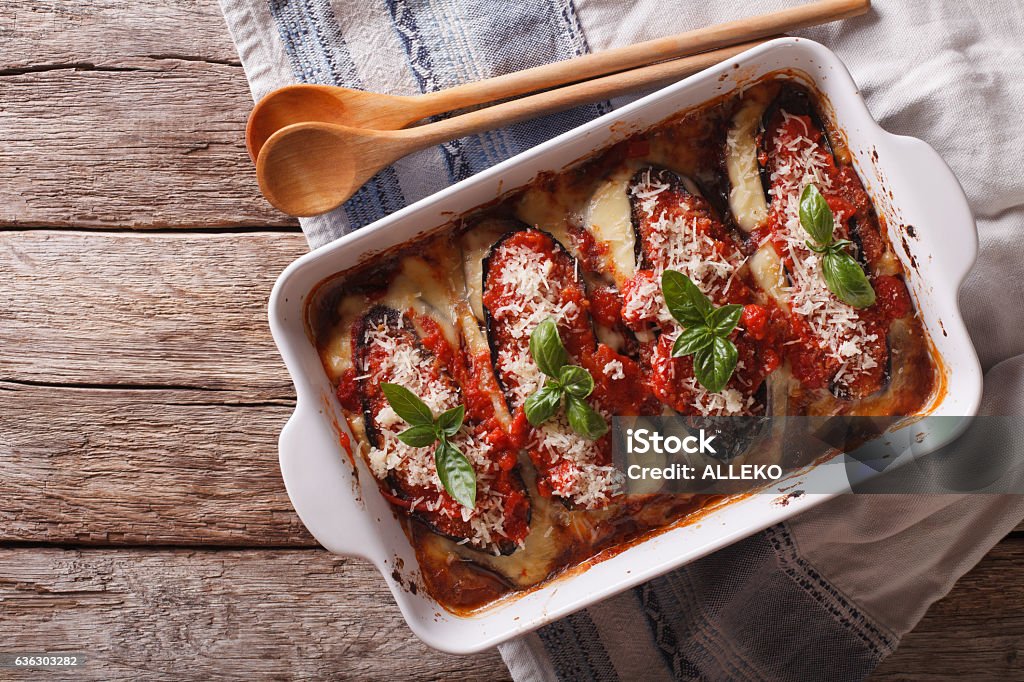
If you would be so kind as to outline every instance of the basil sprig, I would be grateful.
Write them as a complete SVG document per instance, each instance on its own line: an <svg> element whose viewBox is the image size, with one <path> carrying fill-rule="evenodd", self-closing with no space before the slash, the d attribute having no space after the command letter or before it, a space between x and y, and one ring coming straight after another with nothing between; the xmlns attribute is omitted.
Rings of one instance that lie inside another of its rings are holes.
<svg viewBox="0 0 1024 682"><path fill-rule="evenodd" d="M531 425L538 426L554 416L561 406L564 398L568 423L577 434L595 441L607 432L608 426L603 416L593 409L585 400L594 389L594 380L590 373L582 367L568 364L568 354L559 336L555 322L549 317L532 331L529 345L531 354L540 371L548 377L544 385L525 400L524 407L526 416Z"/></svg>
<svg viewBox="0 0 1024 682"><path fill-rule="evenodd" d="M853 243L848 240L834 240L833 235L835 224L834 216L827 202L814 184L807 184L801 194L799 212L801 224L814 241L807 240L806 244L812 251L822 254L822 271L827 286L837 298L856 308L868 308L875 303L876 295L870 282L860 265L844 248Z"/></svg>
<svg viewBox="0 0 1024 682"><path fill-rule="evenodd" d="M461 405L443 412L435 418L429 407L416 395L401 385L390 383L381 383L381 389L395 413L411 425L398 435L399 440L412 447L420 448L438 444L434 452L435 464L439 478L445 490L459 503L469 508L475 507L477 489L475 472L472 465L462 452L448 440L457 434L463 423L466 408Z"/></svg>
<svg viewBox="0 0 1024 682"><path fill-rule="evenodd" d="M736 368L738 357L737 347L728 337L739 323L743 307L737 304L729 304L717 308L684 273L667 269L662 276L662 290L666 305L671 315L685 328L673 344L672 357L693 355L694 374L698 382L711 392L719 392L723 390Z"/></svg>

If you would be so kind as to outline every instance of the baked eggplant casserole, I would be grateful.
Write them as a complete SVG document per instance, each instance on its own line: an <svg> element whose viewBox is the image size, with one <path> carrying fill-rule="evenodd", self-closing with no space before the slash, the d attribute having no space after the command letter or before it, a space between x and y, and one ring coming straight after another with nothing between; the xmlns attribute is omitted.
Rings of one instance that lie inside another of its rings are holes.
<svg viewBox="0 0 1024 682"><path fill-rule="evenodd" d="M309 304L308 319L319 353L354 439L341 438L351 457L363 459L379 490L400 517L417 553L423 588L446 609L462 615L541 583L574 566L596 561L674 523L690 521L723 498L707 495L625 494L623 475L612 465L610 419L617 415L753 416L764 415L915 415L925 411L939 389L939 365L905 284L905 275L843 143L816 96L788 74L774 74L738 92L684 113L450 223L443 228L321 283Z"/></svg>

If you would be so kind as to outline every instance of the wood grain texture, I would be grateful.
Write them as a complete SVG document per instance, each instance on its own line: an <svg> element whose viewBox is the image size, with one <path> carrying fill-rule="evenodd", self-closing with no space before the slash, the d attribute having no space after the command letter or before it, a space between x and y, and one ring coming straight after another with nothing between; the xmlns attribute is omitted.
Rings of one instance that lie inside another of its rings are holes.
<svg viewBox="0 0 1024 682"><path fill-rule="evenodd" d="M85 680L333 679L504 680L509 676L495 650L465 658L442 654L425 647L407 628L382 579L369 564L336 557L320 550L291 551L75 550L27 548L0 550L0 640L3 651L75 651L87 654L88 663L67 677ZM2 670L3 679L30 679L32 671Z"/></svg>
<svg viewBox="0 0 1024 682"><path fill-rule="evenodd" d="M268 331L266 300L276 275L307 248L301 235L265 233L201 234L152 234L34 231L0 233L0 289L6 296L0 310L0 540L98 544L313 545L291 508L277 466L277 435L292 410L294 391Z"/></svg>
<svg viewBox="0 0 1024 682"><path fill-rule="evenodd" d="M1011 536L998 545L969 573L958 582L948 596L934 605L914 630L905 637L898 650L881 664L870 679L874 682L932 680L1024 680L1024 578L1024 539Z"/></svg>
<svg viewBox="0 0 1024 682"><path fill-rule="evenodd" d="M0 149L0 226L149 227L242 226L295 226L295 221L274 210L259 194L253 168L244 147L243 129L252 101L245 79L216 2L180 2L100 0L93 2L4 3L0 11L0 30L4 47L0 57L0 125L4 142Z"/></svg>
<svg viewBox="0 0 1024 682"><path fill-rule="evenodd" d="M507 673L494 652L468 657L451 657L429 650L409 633L379 576L370 565L318 551L67 550L52 548L0 548L0 637L5 650L84 651L91 662L75 679L208 679L226 676L241 677L364 679L507 679ZM871 680L976 680L1019 679L1024 638L1024 613L1007 607L1024 601L1024 541L1014 538L999 545L940 602L934 606L897 652L881 665Z"/></svg>
<svg viewBox="0 0 1024 682"><path fill-rule="evenodd" d="M229 36L217 2L208 0L179 0L169 3L152 0L107 0L30 2L25 0L13 0L0 6L0 29L4 34L3 62L6 68L18 69L65 66L85 62L101 68L152 66L152 60L168 57L239 66L238 56Z"/></svg>
<svg viewBox="0 0 1024 682"><path fill-rule="evenodd" d="M266 303L274 281L287 264L309 250L302 235L266 233L193 234L100 233L52 231L0 232L0 291L4 292L4 305L0 307L0 379L64 385L157 386L239 391L248 401L293 397L291 384L269 332Z"/></svg>
<svg viewBox="0 0 1024 682"><path fill-rule="evenodd" d="M277 459L277 436L293 408L289 399L252 404L244 394L229 391L82 389L0 383L0 414L4 425L0 433L0 540L72 544L157 545L315 546L293 510L280 477Z"/></svg>

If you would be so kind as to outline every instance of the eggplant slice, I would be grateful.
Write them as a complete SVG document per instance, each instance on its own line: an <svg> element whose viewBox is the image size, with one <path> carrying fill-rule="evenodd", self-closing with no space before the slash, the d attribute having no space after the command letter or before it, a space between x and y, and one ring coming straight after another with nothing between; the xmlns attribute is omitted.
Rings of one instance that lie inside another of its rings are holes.
<svg viewBox="0 0 1024 682"><path fill-rule="evenodd" d="M826 197L838 192L838 163L824 123L808 93L799 87L785 86L770 103L751 99L738 108L727 136L726 163L732 187L730 206L736 222L749 233L773 220L777 231L761 243L750 264L754 280L794 321L794 333L813 338L820 348L808 349L799 344L790 347L789 355L799 369L797 375L813 386L823 378L830 392L840 400L860 399L881 391L888 385L891 360L883 324L840 301L829 290L820 271L820 258L806 247L807 235L799 225L799 197L805 185L813 182ZM858 220L847 220L845 225L837 223L836 238L853 238L857 246L854 250L869 273L873 270L864 256ZM759 132L752 125L761 111ZM762 191L760 199L755 190L759 183ZM756 163L757 183L752 163Z"/></svg>
<svg viewBox="0 0 1024 682"><path fill-rule="evenodd" d="M354 361L367 441L371 447L367 460L381 490L391 503L423 523L435 533L478 550L503 554L512 553L522 545L529 530L530 505L523 481L515 463L515 452L493 447L482 438L487 429L467 417L462 430L451 440L472 463L477 476L477 502L473 510L461 506L441 486L434 467L433 447L415 448L399 441L397 435L409 427L390 407L380 388L382 382L401 384L425 401L435 414L463 403L462 391L448 368L423 342L417 329L406 315L393 308L378 303L356 321L353 331Z"/></svg>
<svg viewBox="0 0 1024 682"><path fill-rule="evenodd" d="M693 181L663 168L647 167L635 173L629 188L632 224L636 234L637 258L640 268L624 295L623 317L640 338L647 339L641 357L657 398L670 410L687 415L702 416L746 415L765 412L763 378L755 373L738 372L721 393L708 393L694 378L691 358L672 358L672 342L681 328L668 312L661 297L660 279L663 272L670 269L683 272L717 304L730 303L746 284L741 281L741 265L745 259L737 242ZM741 331L735 339L743 360L753 366L756 345Z"/></svg>
<svg viewBox="0 0 1024 682"><path fill-rule="evenodd" d="M546 232L521 224L517 228L506 233L494 242L483 261L481 275L483 295L483 309L488 341L495 372L506 398L510 412L515 413L521 408L526 398L542 385L543 377L530 358L527 377L498 369L509 363L502 361L505 356L528 348L530 332L549 316L556 319L563 342L573 357L592 350L595 344L592 322L589 315L581 304L586 298L585 287L579 263L559 241ZM506 293L507 302L497 302L502 293ZM558 298L563 294L569 294L563 301Z"/></svg>
<svg viewBox="0 0 1024 682"><path fill-rule="evenodd" d="M484 261L482 270L483 304L487 332L494 369L513 417L529 431L525 444L538 475L538 487L571 509L596 509L606 506L616 497L622 482L620 474L612 465L609 435L593 441L576 434L569 426L563 410L538 427L530 427L525 421L524 402L546 382L529 351L530 335L537 325L550 318L556 322L560 336L573 364L585 364L595 351L596 341L579 264L559 241L546 232L523 225L507 233L494 243ZM595 408L602 412L600 393L596 390L590 399Z"/></svg>
<svg viewBox="0 0 1024 682"><path fill-rule="evenodd" d="M721 302L727 293L730 281L744 255L694 180L662 168L648 167L637 171L629 186L632 225L635 233L636 257L641 269L654 272L659 278L665 269L684 271L711 299Z"/></svg>

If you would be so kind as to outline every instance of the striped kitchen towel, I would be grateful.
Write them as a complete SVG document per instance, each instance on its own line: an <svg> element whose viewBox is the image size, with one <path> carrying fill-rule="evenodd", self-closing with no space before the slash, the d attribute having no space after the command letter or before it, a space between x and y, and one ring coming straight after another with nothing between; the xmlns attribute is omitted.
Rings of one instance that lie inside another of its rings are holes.
<svg viewBox="0 0 1024 682"><path fill-rule="evenodd" d="M500 647L516 680L667 679L754 680L861 680L896 646L932 603L1024 517L1022 497L986 495L847 495L676 571ZM966 316L986 371L986 410L992 414L1024 414L1024 340L1016 331L1024 326L1024 261L999 254L1016 254L1024 221L1024 171L1020 155L1001 153L1016 146L1024 66L1017 43L1024 11L1017 3L979 0L965 13L963 3L943 0L925 3L878 3L870 16L801 33L835 48L849 65L876 116L887 129L921 136L934 145L958 173L979 218L983 256L963 295ZM427 92L515 70L793 4L797 0L749 0L743 3L711 3L692 0L367 0L219 0L256 99L279 86L297 82L337 84L396 94ZM318 246L599 115L619 102L591 105L460 140L407 157L381 172L346 204L330 214L300 221L311 245ZM999 282L998 297L988 288Z"/></svg>

